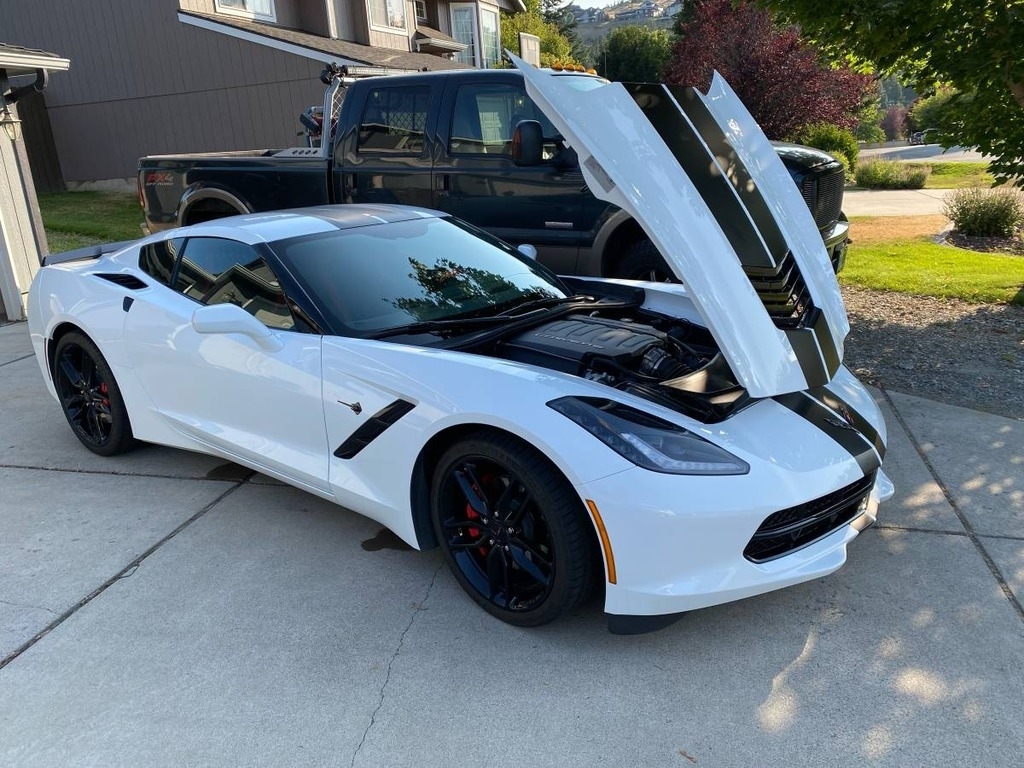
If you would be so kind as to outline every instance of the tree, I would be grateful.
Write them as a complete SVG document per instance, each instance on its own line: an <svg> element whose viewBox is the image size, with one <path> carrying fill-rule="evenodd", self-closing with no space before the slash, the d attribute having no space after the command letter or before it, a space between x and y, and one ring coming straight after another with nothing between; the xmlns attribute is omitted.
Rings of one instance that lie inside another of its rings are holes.
<svg viewBox="0 0 1024 768"><path fill-rule="evenodd" d="M535 0L534 4L538 9L510 15L503 14L500 27L501 45L503 50L508 49L516 53L520 50L518 34L524 32L540 37L540 66L550 66L556 63L566 64L577 63L572 56L572 48L570 42L559 33L555 25L545 21L539 10L539 0ZM530 8L529 1L526 7Z"/></svg>
<svg viewBox="0 0 1024 768"><path fill-rule="evenodd" d="M611 80L625 82L656 82L672 50L672 39L668 31L635 25L627 25L614 30L602 41L597 53L597 62L600 74Z"/></svg>
<svg viewBox="0 0 1024 768"><path fill-rule="evenodd" d="M907 110L904 106L897 104L889 106L882 120L881 126L889 140L897 140L906 136L906 126Z"/></svg>
<svg viewBox="0 0 1024 768"><path fill-rule="evenodd" d="M918 99L912 106L907 116L913 130L935 129L940 132L949 130L951 123L955 121L955 110L952 110L952 105L957 95L951 88L940 88L932 95Z"/></svg>
<svg viewBox="0 0 1024 768"><path fill-rule="evenodd" d="M700 0L695 7L692 21L682 26L683 36L676 44L663 72L663 79L667 82L707 89L714 70L718 70L734 89L768 136L773 139L793 139L804 126L816 123L829 123L848 130L856 127L863 96L872 88L872 78L844 67L836 68L825 62L817 49L802 42L796 29L777 27L769 13L748 2L734 3L730 0Z"/></svg>
<svg viewBox="0 0 1024 768"><path fill-rule="evenodd" d="M920 94L934 91L937 84L949 84L959 92L949 105L948 132L939 137L947 146L957 143L975 147L997 158L990 168L1001 182L1021 173L1024 163L1024 39L1024 3L1019 0L959 0L939 3L932 0L844 0L840 3L823 0L757 0L800 24L805 34L834 51L855 56L885 72L901 72Z"/></svg>
<svg viewBox="0 0 1024 768"><path fill-rule="evenodd" d="M545 21L555 26L561 36L567 40L570 46L570 54L575 59L582 59L585 54L585 47L579 35L577 27L577 20L574 14L568 9L567 0L540 0L541 14Z"/></svg>

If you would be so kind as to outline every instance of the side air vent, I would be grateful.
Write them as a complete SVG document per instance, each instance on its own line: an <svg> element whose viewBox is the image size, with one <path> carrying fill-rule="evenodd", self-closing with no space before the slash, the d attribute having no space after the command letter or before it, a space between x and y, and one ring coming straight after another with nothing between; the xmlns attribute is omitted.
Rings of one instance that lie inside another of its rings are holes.
<svg viewBox="0 0 1024 768"><path fill-rule="evenodd" d="M400 399L391 403L373 415L334 451L334 455L341 459L350 459L354 457L392 425L415 407L413 403Z"/></svg>
<svg viewBox="0 0 1024 768"><path fill-rule="evenodd" d="M140 290L148 287L147 283L138 278L133 275L125 273L94 273L94 276L108 281L130 290Z"/></svg>

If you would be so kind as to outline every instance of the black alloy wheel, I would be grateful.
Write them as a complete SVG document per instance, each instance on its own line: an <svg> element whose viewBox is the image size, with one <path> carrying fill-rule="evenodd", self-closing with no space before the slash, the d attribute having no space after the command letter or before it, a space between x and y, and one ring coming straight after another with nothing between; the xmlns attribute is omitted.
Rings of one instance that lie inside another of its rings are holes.
<svg viewBox="0 0 1024 768"><path fill-rule="evenodd" d="M679 282L657 249L649 239L642 239L633 244L619 262L614 276L622 279L639 280L654 282Z"/></svg>
<svg viewBox="0 0 1024 768"><path fill-rule="evenodd" d="M109 366L95 345L81 333L69 332L58 340L54 356L54 383L66 418L74 433L85 446L99 455L110 456L125 452L133 446L134 441L126 409L118 387Z"/></svg>
<svg viewBox="0 0 1024 768"><path fill-rule="evenodd" d="M582 604L592 586L596 559L589 522L571 485L542 455L513 437L498 433L483 432L452 447L442 456L434 476L431 501L435 531L448 565L464 590L488 612L509 624L537 627Z"/></svg>

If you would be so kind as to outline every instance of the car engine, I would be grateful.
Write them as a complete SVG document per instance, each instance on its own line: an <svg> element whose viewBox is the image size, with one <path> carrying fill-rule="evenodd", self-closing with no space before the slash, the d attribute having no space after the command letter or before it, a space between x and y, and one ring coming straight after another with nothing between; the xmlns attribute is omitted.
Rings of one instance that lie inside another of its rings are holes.
<svg viewBox="0 0 1024 768"><path fill-rule="evenodd" d="M499 353L503 358L580 376L667 405L706 421L716 420L735 410L745 396L706 329L683 320L653 319L651 323L594 316L573 315L543 324L502 341Z"/></svg>

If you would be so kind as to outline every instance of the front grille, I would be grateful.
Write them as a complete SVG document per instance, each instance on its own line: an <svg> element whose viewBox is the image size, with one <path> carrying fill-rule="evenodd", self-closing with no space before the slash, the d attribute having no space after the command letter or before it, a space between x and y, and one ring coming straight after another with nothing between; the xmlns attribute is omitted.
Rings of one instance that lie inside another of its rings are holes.
<svg viewBox="0 0 1024 768"><path fill-rule="evenodd" d="M838 221L841 211L845 182L845 175L841 165L837 165L818 176L810 175L804 179L801 189L802 195L815 220L817 227L823 231L831 229Z"/></svg>
<svg viewBox="0 0 1024 768"><path fill-rule="evenodd" d="M809 290L790 251L780 262L777 268L769 273L764 270L746 269L749 279L775 325L783 329L803 327L809 324L810 315L814 310Z"/></svg>
<svg viewBox="0 0 1024 768"><path fill-rule="evenodd" d="M855 519L862 510L862 506L874 482L874 472L860 480L832 493L809 502L773 513L759 527L744 550L744 557L752 562L761 563L776 559L813 543Z"/></svg>

